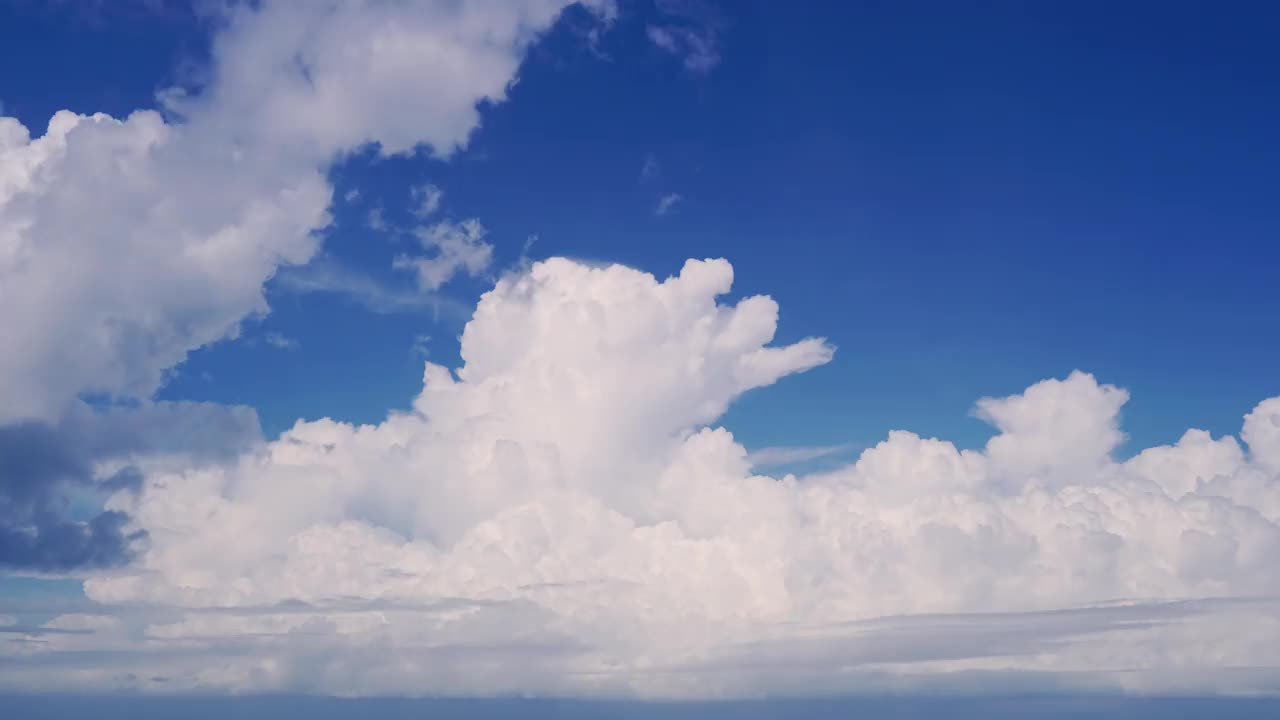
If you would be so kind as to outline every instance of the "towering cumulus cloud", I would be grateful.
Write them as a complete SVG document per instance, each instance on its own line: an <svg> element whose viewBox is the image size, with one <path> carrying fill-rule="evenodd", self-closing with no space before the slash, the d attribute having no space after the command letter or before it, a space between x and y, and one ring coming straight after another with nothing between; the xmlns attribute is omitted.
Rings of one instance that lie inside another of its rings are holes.
<svg viewBox="0 0 1280 720"><path fill-rule="evenodd" d="M0 117L0 349L0 426L34 422L56 427L84 393L145 401L191 350L237 334L243 318L268 311L262 287L281 265L304 263L318 250L317 231L326 227L332 190L325 174L333 159L345 152L376 142L384 153L404 153L422 147L443 158L462 146L479 121L477 102L502 100L529 43L555 20L565 2L294 2L241 3L228 12L214 42L208 81L203 87L164 91L161 112L146 109L125 118L58 112L38 138L15 119ZM100 531L46 517L62 480L18 476L23 461L0 456L0 531L27 534L36 546L44 533L103 548L90 554L97 564L119 560L119 537L109 522ZM18 486L39 491L33 502L18 497ZM23 566L21 553L0 561Z"/></svg>
<svg viewBox="0 0 1280 720"><path fill-rule="evenodd" d="M868 672L974 669L1125 670L1106 681L1185 688L1187 669L1264 664L1278 631L1273 605L1186 599L1266 596L1280 590L1280 493L1276 491L1280 400L1266 401L1244 420L1247 446L1192 430L1175 446L1148 449L1125 463L1112 459L1125 392L1082 373L1037 384L1018 396L980 400L977 412L998 430L984 449L971 451L899 430L843 470L821 476L776 478L752 474L745 449L725 430L708 427L737 395L829 361L833 350L819 338L773 347L778 308L767 296L718 305L732 272L724 261L689 261L679 275L662 282L636 270L547 260L485 294L462 337L463 366L452 372L430 363L413 409L373 426L303 421L274 442L237 460L150 474L140 490L117 493L110 507L128 513L150 541L133 566L88 580L87 594L103 604L142 603L187 608L173 620L140 628L142 636L207 643L230 635L259 646L220 682L233 686L304 687L343 692L538 692L741 693L766 688L846 686Z"/></svg>

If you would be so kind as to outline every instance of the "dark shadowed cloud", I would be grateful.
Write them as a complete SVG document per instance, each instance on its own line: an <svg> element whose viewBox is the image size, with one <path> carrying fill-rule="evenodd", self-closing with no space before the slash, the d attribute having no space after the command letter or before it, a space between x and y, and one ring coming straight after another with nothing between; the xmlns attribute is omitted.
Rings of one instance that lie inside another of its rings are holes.
<svg viewBox="0 0 1280 720"><path fill-rule="evenodd" d="M158 403L96 410L81 403L57 422L29 421L0 426L0 568L53 572L115 566L128 559L131 545L144 539L143 532L128 530L128 517L122 512L84 510L85 497L137 487L141 477L133 462L147 456L179 454L188 458L214 458L241 450L261 438L256 414L248 409L197 403ZM114 461L109 473L100 467L106 461Z"/></svg>

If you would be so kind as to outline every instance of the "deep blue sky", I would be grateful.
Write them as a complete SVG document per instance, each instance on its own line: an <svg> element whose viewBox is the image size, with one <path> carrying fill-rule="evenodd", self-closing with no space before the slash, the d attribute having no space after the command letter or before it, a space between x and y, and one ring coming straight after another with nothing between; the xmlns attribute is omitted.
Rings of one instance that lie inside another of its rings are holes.
<svg viewBox="0 0 1280 720"><path fill-rule="evenodd" d="M780 7L764 2L715 5L721 61L709 74L691 73L644 38L645 3L624 3L620 21L593 52L569 22L533 52L508 103L489 110L469 149L451 162L357 157L335 171L341 189L359 188L361 199L338 207L327 249L336 258L408 288L409 277L389 269L398 244L364 226L369 208L404 214L407 184L431 181L443 188L448 215L480 218L491 231L500 266L515 262L528 235L537 235L533 257L561 254L628 263L662 275L675 271L686 257L727 256L737 268L737 293L767 292L781 302L784 338L823 333L841 348L834 364L745 399L727 421L750 446L802 442L872 444L894 427L979 444L987 429L966 414L977 396L1013 393L1037 380L1082 368L1133 391L1126 417L1131 449L1174 440L1190 425L1231 433L1255 402L1280 392L1279 292L1280 54L1274 41L1280 10L1267 3L856 3ZM375 421L390 407L404 407L419 385L421 358L411 351L415 336L430 335L431 358L453 364L462 317L418 312L377 315L342 297L275 292L272 315L245 335L280 332L299 341L299 352L281 352L257 342L226 343L196 354L163 395L251 404L272 433L303 416ZM180 8L158 13L109 6L92 12L20 2L0 10L0 98L6 112L37 128L59 107L118 114L153 105L153 90L199 71L209 28ZM458 282L445 291L470 305L486 282ZM667 217L654 215L657 197L672 191L685 198ZM661 170L649 181L639 176L650 155Z"/></svg>

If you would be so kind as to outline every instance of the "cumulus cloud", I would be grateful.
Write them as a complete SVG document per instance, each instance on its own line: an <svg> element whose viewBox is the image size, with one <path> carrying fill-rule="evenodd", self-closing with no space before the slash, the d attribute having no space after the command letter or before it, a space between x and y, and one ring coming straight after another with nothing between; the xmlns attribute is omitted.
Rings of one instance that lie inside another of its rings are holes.
<svg viewBox="0 0 1280 720"><path fill-rule="evenodd" d="M0 117L0 349L0 431L21 439L59 422L87 394L129 401L148 399L191 350L238 335L243 319L268 312L263 285L282 268L301 266L316 256L334 191L325 173L335 158L372 143L386 155L420 150L445 158L463 146L480 119L478 103L502 101L529 44L558 17L565 1L533 0L519 3L391 2L298 3L276 2L230 4L213 41L207 83L161 92L162 111L142 110L123 118L58 111L39 135L12 118ZM61 548L42 562L69 566L78 557L97 565L117 556L123 515L107 512L86 524L64 521L43 490L14 494L50 484L53 467L7 467L0 490L5 548L24 558ZM428 230L423 241L439 248L440 256L419 261L418 272L426 285L460 270L474 273L487 263L488 245L479 241L479 227L464 224ZM360 296L382 305L398 303L376 288Z"/></svg>
<svg viewBox="0 0 1280 720"><path fill-rule="evenodd" d="M830 361L833 349L819 338L773 347L779 308L767 296L720 304L733 276L725 261L692 261L666 281L621 266L593 267L557 258L502 280L482 298L461 338L462 366L452 371L429 362L413 408L366 427L325 420L299 423L277 440L225 464L149 471L140 492L121 492L108 503L149 539L135 563L88 578L85 592L104 607L167 606L172 617L135 621L136 663L154 664L141 639L228 649L222 674L171 665L170 680L199 686L357 693L521 692L695 696L871 688L964 672L1045 674L1134 689L1274 687L1280 609L1273 601L1185 601L1186 598L1273 598L1279 589L1280 506L1275 464L1278 400L1266 401L1246 417L1240 441L1191 431L1176 445L1150 449L1124 462L1113 457L1125 392L1082 373L1038 383L1020 394L980 400L976 410L997 432L981 450L897 430L843 469L804 477L756 475L748 452L715 422L736 396Z"/></svg>
<svg viewBox="0 0 1280 720"><path fill-rule="evenodd" d="M335 156L373 142L385 152L455 153L479 121L477 102L502 100L528 43L558 15L561 2L522 3L267 3L230 9L206 87L165 93L165 110L116 118L58 113L40 138L12 119L0 119L0 346L23 352L0 354L0 561L38 571L97 566L84 585L97 610L60 615L35 628L8 626L0 638L1 686L440 694L531 693L703 696L894 687L966 673L1034 673L1138 690L1270 690L1280 681L1274 649L1280 640L1280 397L1264 401L1245 417L1239 439L1190 430L1175 444L1116 459L1125 391L1080 372L976 405L996 434L977 450L898 429L835 472L777 477L756 473L749 452L716 422L739 395L830 362L834 349L819 337L773 346L779 307L763 295L723 305L733 274L725 260L689 261L675 278L554 258L502 279L481 299L461 337L461 367L425 364L423 389L408 408L373 426L303 420L269 444L235 411L156 404L93 411L76 399L87 392L146 399L191 349L235 335L243 318L267 311L263 283L314 258L333 192L324 171ZM444 220L420 229L425 255L402 260L425 288L487 269L489 249L479 222ZM701 71L719 56L697 33L655 24L649 38ZM101 515L73 521L57 507L76 489L112 493ZM208 412L226 433L184 426ZM306 287L350 285L342 275Z"/></svg>
<svg viewBox="0 0 1280 720"><path fill-rule="evenodd" d="M240 4L226 11L225 28L214 39L208 84L193 90L173 89L162 94L170 121L156 111L141 111L122 119L59 112L39 138L13 118L0 119L0 344L24 351L0 355L0 421L53 420L81 392L147 398L190 350L236 334L243 317L268 311L261 288L279 266L305 263L317 250L316 231L326 226L332 189L324 173L335 156L373 142L386 154L424 149L444 158L462 146L479 121L479 101L502 101L529 43L555 20L565 2L538 0L519 3L385 2Z"/></svg>

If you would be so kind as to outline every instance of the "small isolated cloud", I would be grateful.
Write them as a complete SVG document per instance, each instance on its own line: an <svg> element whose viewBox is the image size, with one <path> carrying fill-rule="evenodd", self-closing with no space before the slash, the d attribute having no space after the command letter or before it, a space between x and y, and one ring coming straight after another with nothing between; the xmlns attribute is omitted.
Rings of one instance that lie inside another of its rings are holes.
<svg viewBox="0 0 1280 720"><path fill-rule="evenodd" d="M278 332L270 332L265 335L263 339L266 344L272 347L283 350L297 350L300 344L294 339L286 336Z"/></svg>
<svg viewBox="0 0 1280 720"><path fill-rule="evenodd" d="M436 291L461 271L472 277L478 276L488 270L492 261L493 246L484 240L487 231L477 219L473 218L459 222L447 220L418 228L414 233L427 255L402 255L395 257L393 268L415 271L419 286L425 290Z"/></svg>
<svg viewBox="0 0 1280 720"><path fill-rule="evenodd" d="M658 216L665 216L671 213L678 204L683 201L683 196L678 193L669 193L660 197L656 207L655 212Z"/></svg>
<svg viewBox="0 0 1280 720"><path fill-rule="evenodd" d="M822 446L789 446L767 447L752 451L748 454L747 459L754 468L771 468L807 462L844 453L850 450L852 446L848 444Z"/></svg>
<svg viewBox="0 0 1280 720"><path fill-rule="evenodd" d="M411 348L411 351L414 356L425 358L429 357L430 353L429 345L432 337L428 335L419 335L414 338Z"/></svg>
<svg viewBox="0 0 1280 720"><path fill-rule="evenodd" d="M640 181L649 181L656 180L659 176L661 172L661 168L658 159L652 154L648 154L645 159L640 171Z"/></svg>
<svg viewBox="0 0 1280 720"><path fill-rule="evenodd" d="M352 188L343 195L344 202L348 203L352 203L359 199L361 193L358 188Z"/></svg>
<svg viewBox="0 0 1280 720"><path fill-rule="evenodd" d="M649 39L657 47L682 59L684 67L691 72L705 74L715 67L721 61L714 32L684 27L651 25L646 28Z"/></svg>
<svg viewBox="0 0 1280 720"><path fill-rule="evenodd" d="M680 59L687 70L697 74L707 74L720 62L719 43L725 20L720 11L711 4L697 0L659 0L656 4L660 17L659 21L649 24L646 28L647 37L654 46Z"/></svg>
<svg viewBox="0 0 1280 720"><path fill-rule="evenodd" d="M436 213L439 209L443 195L443 190L434 184L428 183L411 188L410 197L414 204L412 211L418 218L426 218Z"/></svg>
<svg viewBox="0 0 1280 720"><path fill-rule="evenodd" d="M343 296L372 312L383 314L448 310L452 315L463 316L469 308L447 298L415 289L397 287L371 276L341 265L328 258L322 258L304 266L286 269L277 276L274 287L282 291L298 294L321 293Z"/></svg>
<svg viewBox="0 0 1280 720"><path fill-rule="evenodd" d="M379 206L371 209L368 214L367 220L367 224L370 229L379 232L384 232L390 229L385 217L385 212L383 208Z"/></svg>

